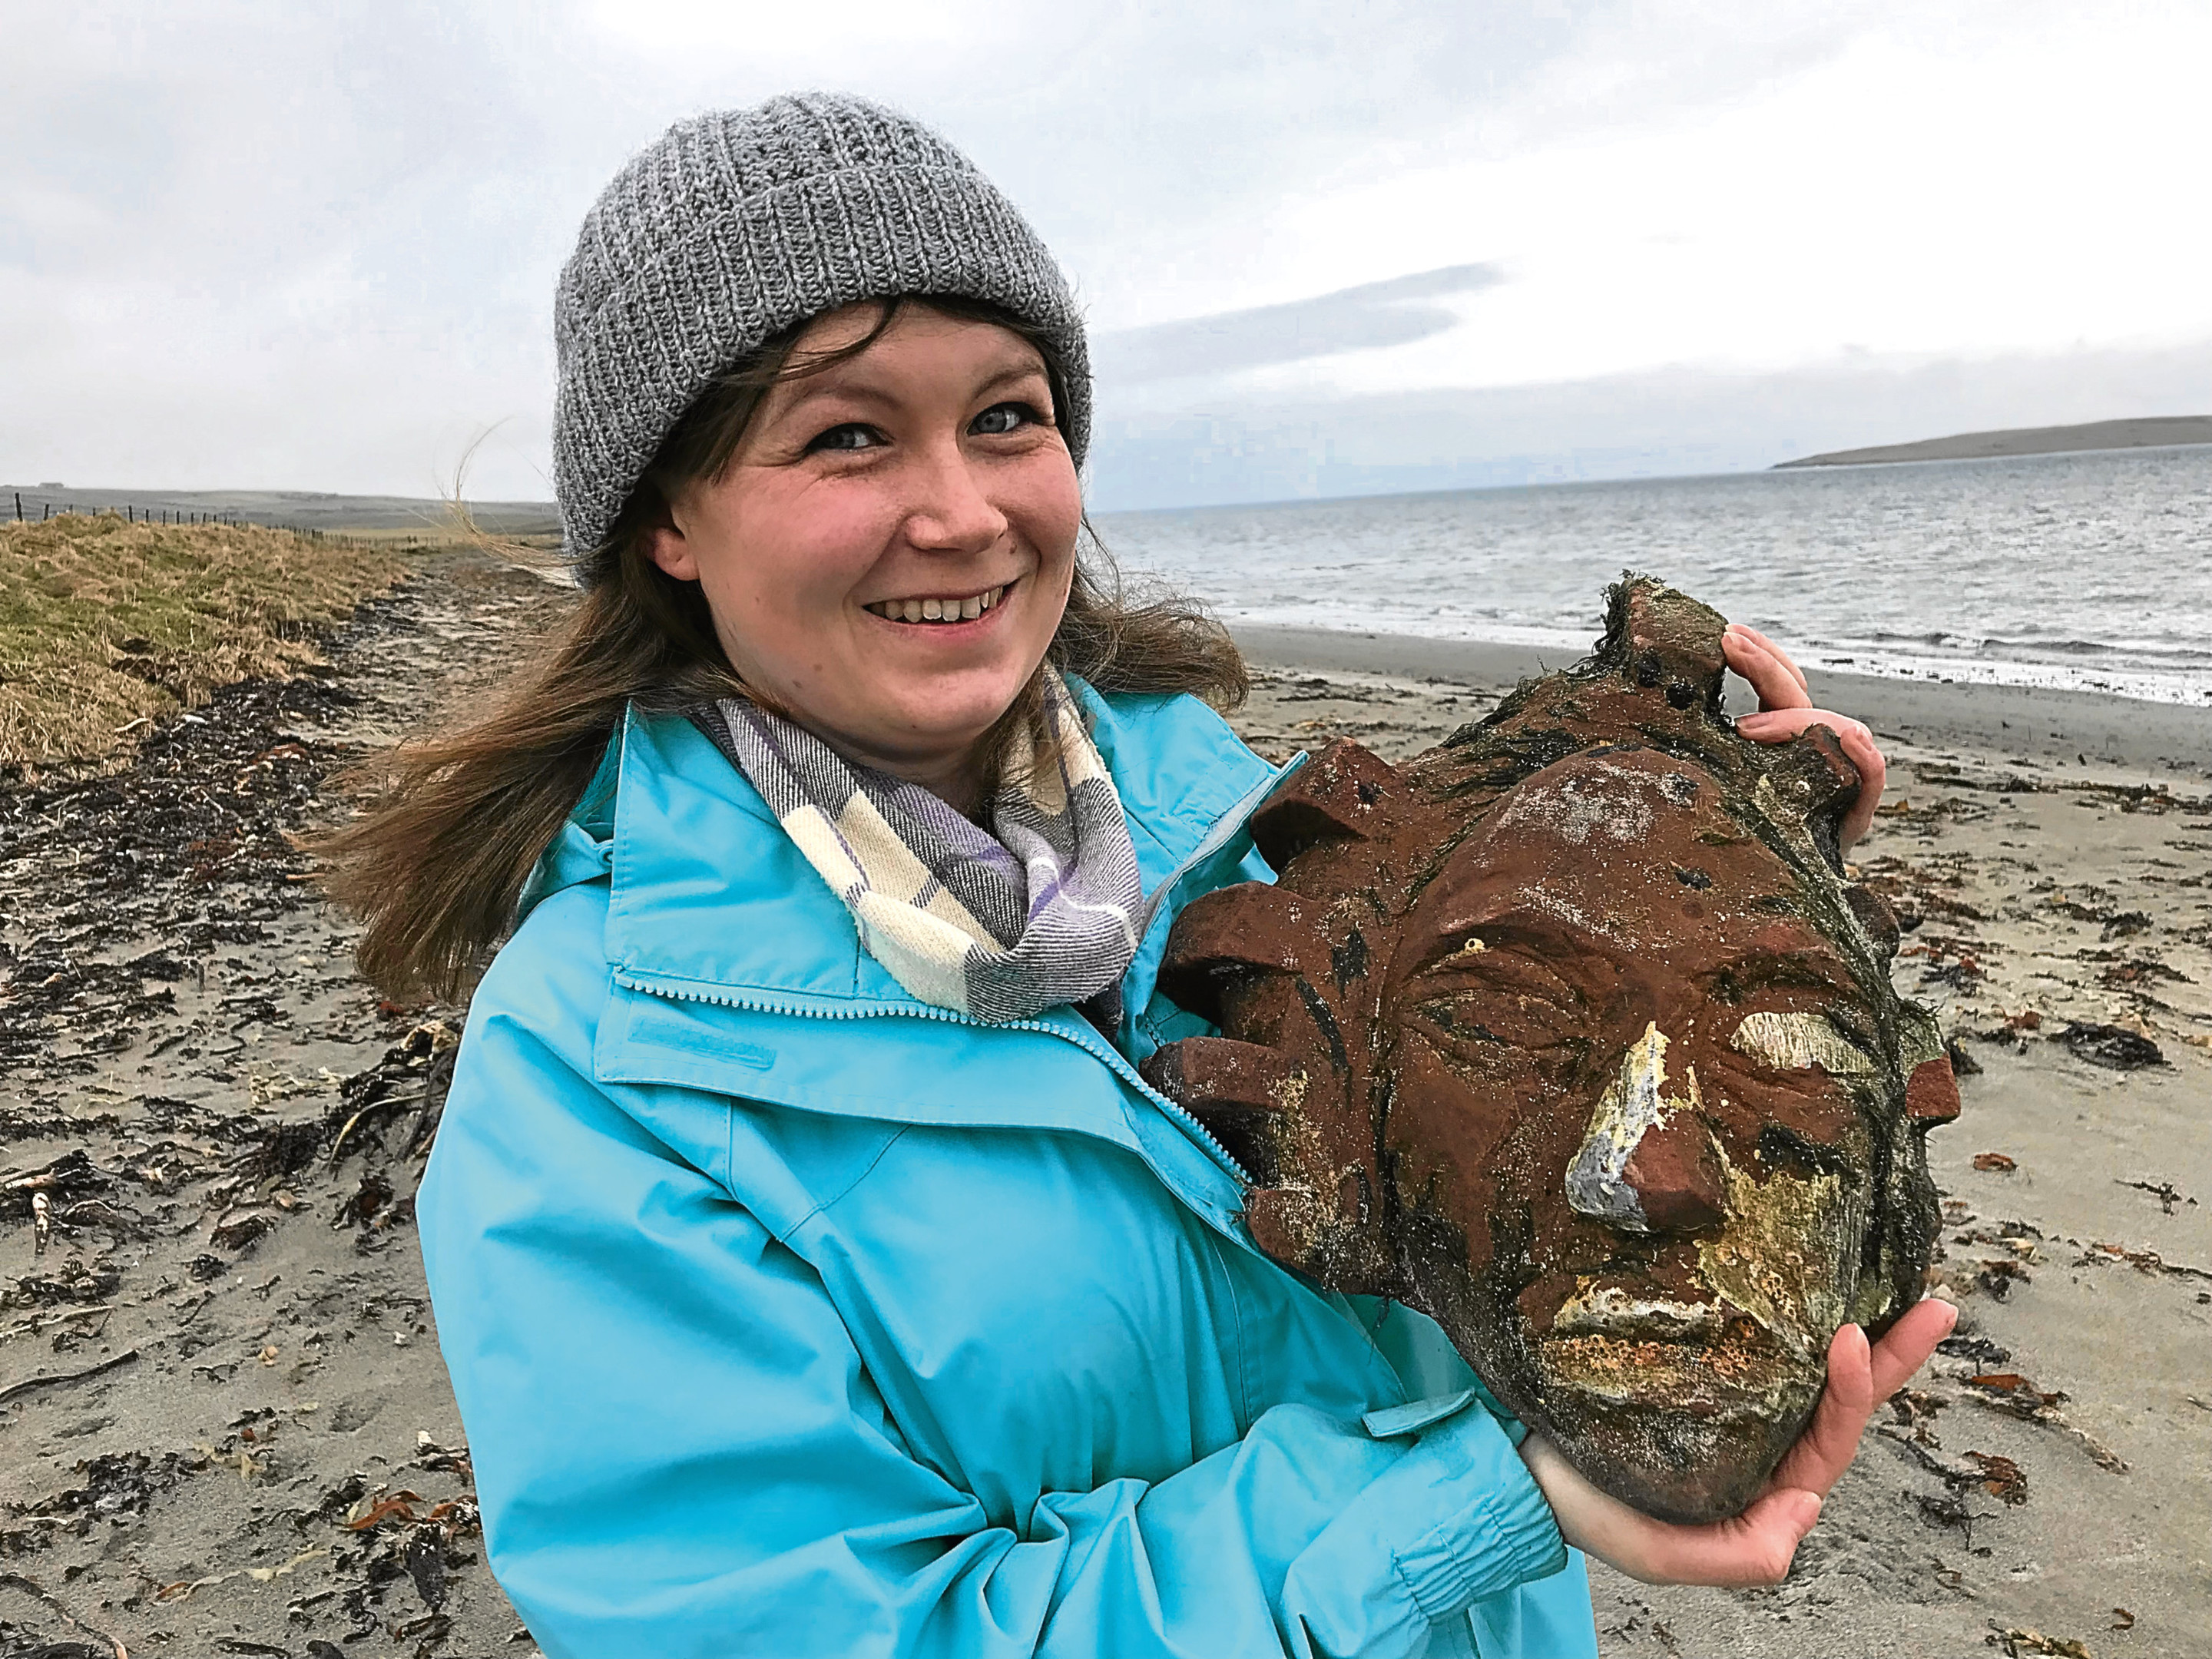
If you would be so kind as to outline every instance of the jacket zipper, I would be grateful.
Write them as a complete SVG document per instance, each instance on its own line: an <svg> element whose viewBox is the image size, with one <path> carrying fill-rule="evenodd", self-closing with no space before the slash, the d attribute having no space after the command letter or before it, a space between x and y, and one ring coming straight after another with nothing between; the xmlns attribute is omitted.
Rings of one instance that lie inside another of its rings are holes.
<svg viewBox="0 0 2212 1659"><path fill-rule="evenodd" d="M1159 907L1191 870L1215 854L1243 828L1261 803L1285 781L1303 769L1310 757L1303 750L1249 792L1216 821L1194 850L1147 896L1140 908L1133 931L1140 942L1147 934Z"/></svg>
<svg viewBox="0 0 2212 1659"><path fill-rule="evenodd" d="M1164 1111L1243 1186L1252 1185L1251 1177L1195 1115L1151 1086L1116 1048L1060 1026L1035 1019L988 1022L925 1003L854 1006L833 1009L790 1006L771 998L681 988L641 978L617 968L613 977L627 989L675 1000L697 1002L781 1016L846 1020L903 1015L962 1024L980 1030L1034 1030L1061 1038L1105 1063L1115 1074Z"/></svg>

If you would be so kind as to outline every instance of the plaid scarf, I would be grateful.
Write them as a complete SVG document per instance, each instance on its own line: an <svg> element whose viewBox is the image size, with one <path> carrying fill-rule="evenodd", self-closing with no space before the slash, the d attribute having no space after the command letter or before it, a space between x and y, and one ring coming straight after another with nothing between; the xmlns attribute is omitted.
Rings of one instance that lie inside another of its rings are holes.
<svg viewBox="0 0 2212 1659"><path fill-rule="evenodd" d="M1079 1004L1088 1018L1110 1030L1120 1015L1119 983L1135 951L1141 889L1133 848L1117 792L1059 674L1043 667L1047 714L1058 740L1058 764L1037 769L1027 731L1017 734L984 830L926 789L845 759L811 732L741 698L694 708L690 716L758 791L798 848L852 913L862 945L915 998L991 1023L1030 1018L1060 1004Z"/></svg>

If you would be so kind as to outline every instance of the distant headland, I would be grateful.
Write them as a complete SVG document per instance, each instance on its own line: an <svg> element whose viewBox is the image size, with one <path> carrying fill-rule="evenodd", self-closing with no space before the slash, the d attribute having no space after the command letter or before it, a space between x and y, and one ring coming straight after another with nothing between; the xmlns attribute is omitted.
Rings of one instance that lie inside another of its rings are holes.
<svg viewBox="0 0 2212 1659"><path fill-rule="evenodd" d="M1908 443L1826 453L1780 463L1775 469L2021 456L2069 452L2171 446L2212 444L2212 415L2121 419L2072 425L1972 432Z"/></svg>

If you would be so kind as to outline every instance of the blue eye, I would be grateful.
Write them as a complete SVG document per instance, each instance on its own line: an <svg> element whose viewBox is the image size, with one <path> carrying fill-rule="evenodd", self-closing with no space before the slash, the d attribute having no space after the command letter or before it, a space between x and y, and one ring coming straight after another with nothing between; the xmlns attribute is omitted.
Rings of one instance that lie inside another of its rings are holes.
<svg viewBox="0 0 2212 1659"><path fill-rule="evenodd" d="M880 435L874 428L854 422L833 427L818 434L807 446L808 451L855 451L875 447L880 442Z"/></svg>
<svg viewBox="0 0 2212 1659"><path fill-rule="evenodd" d="M1041 419L1038 412L1025 404L1006 403L993 406L979 415L971 425L971 433L991 435L1000 435L1011 433L1023 426L1036 422Z"/></svg>

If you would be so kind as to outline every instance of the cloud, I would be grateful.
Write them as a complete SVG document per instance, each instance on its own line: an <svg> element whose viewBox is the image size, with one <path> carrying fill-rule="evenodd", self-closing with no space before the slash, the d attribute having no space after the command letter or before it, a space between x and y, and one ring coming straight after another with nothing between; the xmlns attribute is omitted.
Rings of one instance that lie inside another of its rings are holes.
<svg viewBox="0 0 2212 1659"><path fill-rule="evenodd" d="M1116 388L1193 375L1215 375L1361 350L1407 344L1448 331L1462 319L1451 307L1415 302L1479 292L1504 281L1503 270L1492 264L1462 264L1347 288L1295 301L1247 308L1102 334L1094 343L1094 371L1103 386Z"/></svg>
<svg viewBox="0 0 2212 1659"><path fill-rule="evenodd" d="M2212 220L2179 210L2173 181L2198 149L2193 74L2212 39L2202 5L1969 0L1935 9L1905 0L1561 0L1533 8L1498 0L1272 0L1170 9L1085 0L981 15L958 0L854 0L834 28L800 11L710 0L339 1L305 9L267 0L86 1L11 14L0 125L0 474L120 484L428 492L475 433L495 425L471 487L514 499L546 492L552 281L586 206L624 157L686 112L826 84L887 100L939 126L1020 204L1066 267L1097 331L1102 425L1224 410L1252 430L1415 388L1606 384L1667 362L1780 370L1859 342L1875 352L1972 357L2039 348L2199 340L2212 331ZM1882 422L1869 441L1929 429Z"/></svg>

